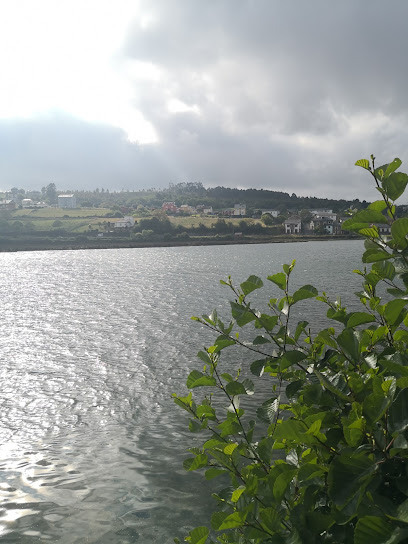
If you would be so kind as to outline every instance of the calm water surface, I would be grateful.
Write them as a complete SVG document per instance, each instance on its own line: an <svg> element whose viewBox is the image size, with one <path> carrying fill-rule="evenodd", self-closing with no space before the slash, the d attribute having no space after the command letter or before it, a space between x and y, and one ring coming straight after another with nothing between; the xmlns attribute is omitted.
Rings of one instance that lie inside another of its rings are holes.
<svg viewBox="0 0 408 544"><path fill-rule="evenodd" d="M361 283L352 270L360 265L361 241L339 241L233 246L6 253L0 254L0 291L1 309L0 332L0 541L13 543L54 542L67 543L171 543L174 536L182 536L193 526L206 523L209 503L205 480L199 475L187 476L181 465L192 437L186 430L186 416L171 401L172 392L184 393L186 377L190 369L201 367L195 355L202 346L211 344L212 336L191 320L191 316L210 312L214 307L227 318L229 291L218 283L230 274L239 283L253 273L262 277L280 271L281 264L297 258L293 288L310 283L334 296L341 294L346 302ZM232 353L227 364L234 366L240 355ZM202 490L202 503L197 504L197 488ZM275 293L273 285L268 283L268 297Z"/></svg>

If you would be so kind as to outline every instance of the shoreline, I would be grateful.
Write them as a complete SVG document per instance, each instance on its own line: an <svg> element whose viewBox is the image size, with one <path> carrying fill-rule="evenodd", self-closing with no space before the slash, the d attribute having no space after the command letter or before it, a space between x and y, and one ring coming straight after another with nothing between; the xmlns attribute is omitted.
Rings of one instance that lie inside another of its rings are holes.
<svg viewBox="0 0 408 544"><path fill-rule="evenodd" d="M148 248L165 247L209 246L220 245L237 245L304 242L319 241L353 240L357 237L346 235L327 236L303 235L283 235L278 237L244 237L235 240L209 239L192 239L180 241L154 241L138 242L131 240L126 240L122 239L118 240L108 238L95 240L53 240L2 240L0 237L0 253L26 251L53 251L99 249Z"/></svg>

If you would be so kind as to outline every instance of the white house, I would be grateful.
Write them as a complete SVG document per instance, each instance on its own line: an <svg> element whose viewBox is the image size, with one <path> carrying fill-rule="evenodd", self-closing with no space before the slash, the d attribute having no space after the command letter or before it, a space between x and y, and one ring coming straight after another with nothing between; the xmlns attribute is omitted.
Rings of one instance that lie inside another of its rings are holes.
<svg viewBox="0 0 408 544"><path fill-rule="evenodd" d="M33 206L34 204L33 200L28 198L24 199L22 199L21 203L23 208L28 208Z"/></svg>
<svg viewBox="0 0 408 544"><path fill-rule="evenodd" d="M234 207L232 214L234 216L245 216L246 214L246 205L244 204L235 204Z"/></svg>
<svg viewBox="0 0 408 544"><path fill-rule="evenodd" d="M76 199L75 195L71 194L67 194L63 195L58 195L58 208L75 209L76 207Z"/></svg>
<svg viewBox="0 0 408 544"><path fill-rule="evenodd" d="M286 234L300 234L302 225L300 217L296 216L292 216L290 217L284 221L285 233Z"/></svg>
<svg viewBox="0 0 408 544"><path fill-rule="evenodd" d="M114 228L130 228L134 226L135 222L135 220L133 216L125 216L114 223Z"/></svg>

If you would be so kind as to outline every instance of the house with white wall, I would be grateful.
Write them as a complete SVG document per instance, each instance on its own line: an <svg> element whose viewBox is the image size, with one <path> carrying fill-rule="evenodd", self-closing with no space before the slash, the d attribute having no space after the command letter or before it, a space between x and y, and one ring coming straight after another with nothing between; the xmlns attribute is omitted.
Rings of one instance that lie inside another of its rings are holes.
<svg viewBox="0 0 408 544"><path fill-rule="evenodd" d="M126 216L114 222L114 228L119 229L130 228L134 226L135 224L135 220L133 216Z"/></svg>
<svg viewBox="0 0 408 544"><path fill-rule="evenodd" d="M290 217L284 221L285 233L286 234L300 234L301 232L302 225L301 218L298 216L292 216Z"/></svg>
<svg viewBox="0 0 408 544"><path fill-rule="evenodd" d="M75 209L76 207L76 199L75 195L71 194L66 194L62 195L58 195L58 206L59 208L70 209Z"/></svg>

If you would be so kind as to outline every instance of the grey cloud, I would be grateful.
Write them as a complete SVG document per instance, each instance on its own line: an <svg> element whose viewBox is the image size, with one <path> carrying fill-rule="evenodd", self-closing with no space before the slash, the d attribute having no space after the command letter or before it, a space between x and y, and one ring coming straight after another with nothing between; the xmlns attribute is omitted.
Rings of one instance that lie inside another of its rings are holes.
<svg viewBox="0 0 408 544"><path fill-rule="evenodd" d="M407 150L407 135L400 121L407 113L405 90L407 86L406 34L405 23L408 17L408 4L403 0L368 0L335 2L292 0L220 0L216 1L184 0L141 0L141 6L148 12L153 9L157 20L144 30L135 25L129 34L123 53L128 58L151 62L163 68L166 75L157 87L139 83L136 102L155 127L160 138L160 146L168 151L186 175L195 175L205 182L299 190L302 194L344 195L347 190L357 197L377 198L351 167L357 157L374 152L383 152L386 160ZM201 117L190 114L171 115L165 108L166 99L169 88L178 99L200 107ZM379 116L383 116L383 124L371 122Z"/></svg>
<svg viewBox="0 0 408 544"><path fill-rule="evenodd" d="M123 132L108 126L90 124L62 116L26 121L0 122L0 158L3 164L1 185L39 186L52 180L59 186L126 188L163 187L171 181L201 181L205 184L267 188L309 195L375 199L377 195L364 173L353 166L355 159L377 153L381 163L399 155L403 161L408 145L406 88L408 71L406 58L408 5L404 0L345 0L341 2L290 0L139 0L141 10L156 17L151 26L132 25L118 60L151 62L161 68L161 78L157 81L134 75L134 105L155 128L159 141L156 145L140 146L127 142ZM167 107L168 98L176 98L190 106L196 105L200 112L171 113Z"/></svg>
<svg viewBox="0 0 408 544"><path fill-rule="evenodd" d="M169 166L162 156L152 155L150 148L142 148L127 141L125 133L121 130L108 126L87 123L64 115L56 114L46 118L20 121L0 121L0 162L2 166L1 173L0 188L6 189L15 186L26 188L38 188L51 181L55 182L58 188L87 188L104 187L112 189L133 188L147 188L166 183L170 180Z"/></svg>

